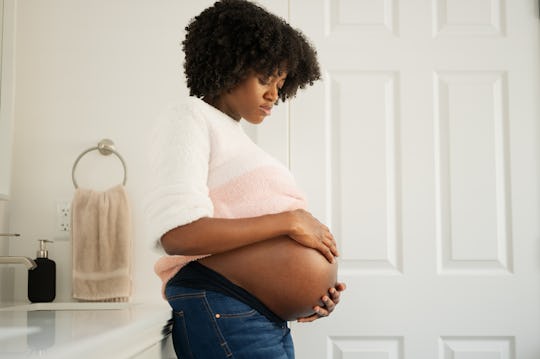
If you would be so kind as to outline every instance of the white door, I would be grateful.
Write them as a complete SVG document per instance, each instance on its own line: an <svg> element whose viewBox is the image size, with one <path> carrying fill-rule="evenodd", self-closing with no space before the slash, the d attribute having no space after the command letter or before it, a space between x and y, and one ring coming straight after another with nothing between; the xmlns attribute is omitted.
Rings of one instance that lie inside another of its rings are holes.
<svg viewBox="0 0 540 359"><path fill-rule="evenodd" d="M290 165L300 185L307 193L311 210L334 231L341 247L340 278L349 286L333 316L310 324L292 324L299 359L540 359L540 351L540 35L538 0L290 0L290 22L304 31L317 47L324 72L324 82L299 94L290 104Z"/></svg>

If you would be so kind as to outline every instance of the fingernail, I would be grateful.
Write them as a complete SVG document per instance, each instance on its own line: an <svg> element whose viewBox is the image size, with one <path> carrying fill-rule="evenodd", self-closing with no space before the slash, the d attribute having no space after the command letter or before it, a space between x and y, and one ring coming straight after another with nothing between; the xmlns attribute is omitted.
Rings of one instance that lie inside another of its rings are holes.
<svg viewBox="0 0 540 359"><path fill-rule="evenodd" d="M326 296L324 296L323 299L324 302L328 301L330 299Z"/></svg>

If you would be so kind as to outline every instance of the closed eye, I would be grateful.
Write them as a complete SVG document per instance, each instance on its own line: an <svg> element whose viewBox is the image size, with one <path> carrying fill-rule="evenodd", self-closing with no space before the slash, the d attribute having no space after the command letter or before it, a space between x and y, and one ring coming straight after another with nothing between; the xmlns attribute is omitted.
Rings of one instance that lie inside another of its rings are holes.
<svg viewBox="0 0 540 359"><path fill-rule="evenodd" d="M271 80L269 77L259 77L258 79L260 84L265 86L270 84Z"/></svg>

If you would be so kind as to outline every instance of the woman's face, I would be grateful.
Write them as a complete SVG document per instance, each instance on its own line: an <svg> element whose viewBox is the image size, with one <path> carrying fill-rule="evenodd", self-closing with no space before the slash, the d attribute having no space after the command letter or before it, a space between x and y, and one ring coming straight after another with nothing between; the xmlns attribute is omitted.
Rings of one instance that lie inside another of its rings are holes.
<svg viewBox="0 0 540 359"><path fill-rule="evenodd" d="M220 96L211 104L232 118L238 121L241 117L253 124L258 124L262 122L264 118L270 115L273 106L278 99L278 92L283 85L287 76L285 72L277 73L269 77L252 72L246 79L239 83L236 87Z"/></svg>

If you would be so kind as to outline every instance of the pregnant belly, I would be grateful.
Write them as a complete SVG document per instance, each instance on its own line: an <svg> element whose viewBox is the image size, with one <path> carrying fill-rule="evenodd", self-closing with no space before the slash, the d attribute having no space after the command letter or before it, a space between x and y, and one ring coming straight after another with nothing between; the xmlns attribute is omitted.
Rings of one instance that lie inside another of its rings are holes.
<svg viewBox="0 0 540 359"><path fill-rule="evenodd" d="M337 279L337 264L332 264L316 250L302 246L295 241L286 236L282 236L204 258L200 260L202 264L221 274L237 285L247 290L261 301L271 310L283 319L292 320L308 316L314 313L312 308L316 305L322 305L321 297L327 294L328 289L335 286Z"/></svg>

